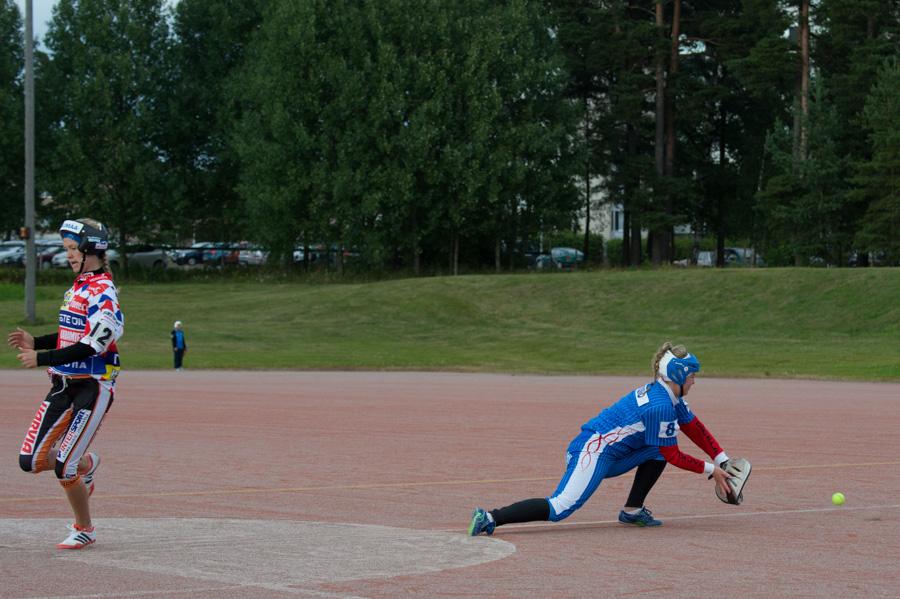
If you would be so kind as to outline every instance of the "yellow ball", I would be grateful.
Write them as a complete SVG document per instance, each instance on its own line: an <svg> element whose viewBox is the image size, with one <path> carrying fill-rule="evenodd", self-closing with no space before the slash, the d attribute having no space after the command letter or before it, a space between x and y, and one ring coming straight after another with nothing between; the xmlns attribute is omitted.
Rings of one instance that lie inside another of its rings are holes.
<svg viewBox="0 0 900 599"><path fill-rule="evenodd" d="M840 493L835 493L832 497L832 501L834 505L839 506L843 504L845 500L844 494Z"/></svg>

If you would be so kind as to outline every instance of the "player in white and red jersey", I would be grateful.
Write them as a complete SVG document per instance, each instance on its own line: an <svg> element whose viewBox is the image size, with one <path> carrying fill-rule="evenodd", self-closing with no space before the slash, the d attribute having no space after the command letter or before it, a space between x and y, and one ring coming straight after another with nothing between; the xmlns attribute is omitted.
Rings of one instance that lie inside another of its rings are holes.
<svg viewBox="0 0 900 599"><path fill-rule="evenodd" d="M552 497L525 500L491 511L475 508L468 533L472 536L482 533L492 534L496 526L512 523L538 521L559 521L569 516L589 499L604 479L619 476L637 467L630 495L618 519L621 524L644 526L658 526L662 523L653 517L643 502L667 463L698 473L711 474L724 495L730 490L725 480L730 477L720 466L728 458L714 438L693 413L684 399L694 382L694 373L699 372L699 361L682 346L673 347L667 342L655 354L653 362L655 381L631 392L582 426L582 431L571 443L567 451L567 470ZM714 463L699 460L681 452L677 444L677 432L683 430L693 442L713 459Z"/></svg>
<svg viewBox="0 0 900 599"><path fill-rule="evenodd" d="M93 478L100 457L87 451L114 399L114 382L120 368L116 342L123 334L124 322L118 303L117 293L105 257L109 235L103 225L90 219L66 220L60 229L70 266L78 275L72 287L66 292L60 309L58 333L35 338L21 328L8 336L8 343L19 350L18 358L25 368L47 366L53 387L35 414L20 451L20 466L24 471L35 473L53 468L74 513L75 521L66 539L56 546L63 549L79 549L96 541L96 535L89 511L89 498L94 488Z"/></svg>

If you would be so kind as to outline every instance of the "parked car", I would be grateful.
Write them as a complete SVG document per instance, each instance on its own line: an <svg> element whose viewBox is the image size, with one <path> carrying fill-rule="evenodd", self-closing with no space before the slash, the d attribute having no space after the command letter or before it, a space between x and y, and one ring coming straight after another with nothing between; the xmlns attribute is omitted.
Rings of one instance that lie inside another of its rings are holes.
<svg viewBox="0 0 900 599"><path fill-rule="evenodd" d="M540 269L549 268L564 269L583 265L584 259L584 253L573 248L552 248L549 254L541 254L535 259L534 267Z"/></svg>
<svg viewBox="0 0 900 599"><path fill-rule="evenodd" d="M61 251L54 255L51 260L51 264L52 268L56 268L65 269L70 268L66 251Z"/></svg>
<svg viewBox="0 0 900 599"><path fill-rule="evenodd" d="M0 264L4 264L7 257L18 254L20 248L25 248L25 241L11 240L0 242Z"/></svg>
<svg viewBox="0 0 900 599"><path fill-rule="evenodd" d="M250 265L258 265L265 264L267 261L269 252L263 250L259 246L251 244L240 250L238 257L238 263L243 266Z"/></svg>
<svg viewBox="0 0 900 599"><path fill-rule="evenodd" d="M138 266L148 268L160 268L172 266L172 260L164 249L145 244L141 245L128 246L127 254L129 266ZM66 252L62 251L54 255L51 261L52 268L70 268L67 257ZM107 261L111 268L119 269L121 265L121 255L116 249L109 249L106 253Z"/></svg>
<svg viewBox="0 0 900 599"><path fill-rule="evenodd" d="M725 247L725 265L728 266L734 265L739 266L751 266L755 264L757 266L765 266L765 262L760 256L756 254L752 248L734 247Z"/></svg>
<svg viewBox="0 0 900 599"><path fill-rule="evenodd" d="M583 265L584 261L584 254L583 252L573 248L551 248L551 256L556 263L560 265L561 268L568 268Z"/></svg>
<svg viewBox="0 0 900 599"><path fill-rule="evenodd" d="M229 244L224 250L224 258L222 262L223 264L238 265L239 261L240 252L250 246L250 243L246 241L235 244Z"/></svg>
<svg viewBox="0 0 900 599"><path fill-rule="evenodd" d="M0 248L0 264L19 267L24 267L26 263L25 257L27 245L26 241L14 241L10 242L5 242ZM51 268L53 256L62 250L62 243L58 240L49 241L45 240L36 240L34 246L34 250L37 261L38 268Z"/></svg>
<svg viewBox="0 0 900 599"><path fill-rule="evenodd" d="M203 242L208 244L203 251L203 262L207 265L223 265L226 261L226 256L231 252L228 248L228 244L220 242Z"/></svg>
<svg viewBox="0 0 900 599"><path fill-rule="evenodd" d="M0 259L0 263L7 265L19 267L24 267L26 263L26 246L7 246L14 249L5 251ZM36 244L34 248L38 268L50 268L53 255L59 252L61 248L59 244L48 246L44 246Z"/></svg>
<svg viewBox="0 0 900 599"><path fill-rule="evenodd" d="M38 264L41 269L46 269L51 268L53 257L60 252L65 252L61 241L48 241L36 245L36 250L39 257Z"/></svg>
<svg viewBox="0 0 900 599"><path fill-rule="evenodd" d="M536 261L541 254L541 250L538 245L532 242L520 242L514 251L518 254L522 256L527 267L533 267Z"/></svg>
<svg viewBox="0 0 900 599"><path fill-rule="evenodd" d="M166 250L147 244L140 244L126 247L126 256L130 267L137 266L147 268L164 268L172 265L172 261ZM121 265L121 257L118 251L111 249L107 251L107 261L111 268L119 268Z"/></svg>
<svg viewBox="0 0 900 599"><path fill-rule="evenodd" d="M333 267L337 265L340 256L345 264L352 262L360 257L360 252L354 248L346 249L341 253L336 244L330 244L319 243L309 245L309 264L311 268L329 267ZM303 262L305 257L305 251L303 247L296 247L293 253L293 263Z"/></svg>
<svg viewBox="0 0 900 599"><path fill-rule="evenodd" d="M710 267L715 266L715 258L716 252L712 251L700 251L698 253L696 266L701 267ZM684 267L690 266L691 262L690 258L680 260L676 261L675 260L674 265Z"/></svg>
<svg viewBox="0 0 900 599"><path fill-rule="evenodd" d="M724 254L724 266L748 266L753 265L754 253L753 249L746 249L738 247L726 247ZM697 259L697 267L715 267L717 263L716 259L717 251L699 251ZM684 259L674 262L675 265L684 267L690 265L690 259ZM758 266L765 266L765 261L757 255L754 262Z"/></svg>
<svg viewBox="0 0 900 599"><path fill-rule="evenodd" d="M193 266L202 261L202 250L194 248L182 248L180 249L175 249L169 252L168 253L174 262L179 265L188 265Z"/></svg>
<svg viewBox="0 0 900 599"><path fill-rule="evenodd" d="M716 262L716 251L699 251L697 259L697 266L702 267L711 267L715 266Z"/></svg>
<svg viewBox="0 0 900 599"><path fill-rule="evenodd" d="M206 262L207 251L216 251L217 244L210 242L200 242L194 244L188 248L175 250L172 257L177 264L193 266L202 263ZM210 261L216 263L215 258Z"/></svg>
<svg viewBox="0 0 900 599"><path fill-rule="evenodd" d="M26 251L25 246L14 245L12 246L7 246L0 250L0 265L7 266L17 266L21 267L23 264Z"/></svg>
<svg viewBox="0 0 900 599"><path fill-rule="evenodd" d="M333 254L323 250L313 249L311 248L309 252L309 261L311 267L325 266L333 263L334 259L332 258ZM305 257L305 253L303 248L296 248L293 253L293 262L296 263L303 262Z"/></svg>

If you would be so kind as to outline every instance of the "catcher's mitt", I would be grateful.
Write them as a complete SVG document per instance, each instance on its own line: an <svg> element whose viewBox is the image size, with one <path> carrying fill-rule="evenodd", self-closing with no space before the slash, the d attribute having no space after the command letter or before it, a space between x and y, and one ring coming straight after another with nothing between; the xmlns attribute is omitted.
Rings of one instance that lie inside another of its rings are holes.
<svg viewBox="0 0 900 599"><path fill-rule="evenodd" d="M742 490L751 472L752 466L746 459L740 458L728 460L722 463L720 467L732 476L725 480L732 490L725 496L723 496L717 484L715 489L716 495L720 500L726 503L736 505L740 505L743 500Z"/></svg>

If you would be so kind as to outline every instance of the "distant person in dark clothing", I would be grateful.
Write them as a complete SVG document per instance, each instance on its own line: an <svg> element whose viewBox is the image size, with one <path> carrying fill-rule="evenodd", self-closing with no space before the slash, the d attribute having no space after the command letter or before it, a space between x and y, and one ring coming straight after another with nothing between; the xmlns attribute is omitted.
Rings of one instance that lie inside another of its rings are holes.
<svg viewBox="0 0 900 599"><path fill-rule="evenodd" d="M174 354L174 367L175 371L182 371L183 357L187 350L181 321L176 321L174 324L174 329L171 334L172 343Z"/></svg>

